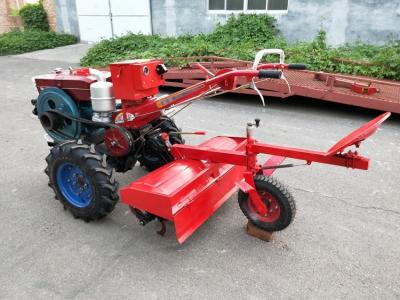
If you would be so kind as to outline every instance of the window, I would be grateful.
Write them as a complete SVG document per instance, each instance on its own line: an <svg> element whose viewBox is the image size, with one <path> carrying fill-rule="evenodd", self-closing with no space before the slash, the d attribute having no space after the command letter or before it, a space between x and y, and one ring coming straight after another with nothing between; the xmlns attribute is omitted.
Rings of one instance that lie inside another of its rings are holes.
<svg viewBox="0 0 400 300"><path fill-rule="evenodd" d="M268 0L268 10L287 10L288 6L288 0Z"/></svg>
<svg viewBox="0 0 400 300"><path fill-rule="evenodd" d="M224 10L225 8L225 0L209 0L209 10Z"/></svg>
<svg viewBox="0 0 400 300"><path fill-rule="evenodd" d="M265 10L266 8L266 0L248 0L247 10Z"/></svg>
<svg viewBox="0 0 400 300"><path fill-rule="evenodd" d="M244 1L242 0L226 0L226 10L238 10L242 11L244 8Z"/></svg>
<svg viewBox="0 0 400 300"><path fill-rule="evenodd" d="M218 13L229 12L229 13L236 12L246 12L250 13L255 12L266 12L264 11L273 12L286 12L288 8L288 0L208 0L208 8L210 12L214 12Z"/></svg>

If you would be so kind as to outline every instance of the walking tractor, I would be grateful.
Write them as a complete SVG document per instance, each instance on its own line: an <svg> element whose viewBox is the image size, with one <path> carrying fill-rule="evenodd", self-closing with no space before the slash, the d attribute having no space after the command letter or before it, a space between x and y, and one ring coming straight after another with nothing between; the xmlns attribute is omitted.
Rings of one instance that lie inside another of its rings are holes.
<svg viewBox="0 0 400 300"><path fill-rule="evenodd" d="M156 59L123 61L110 64L110 71L81 68L65 70L57 69L53 73L35 77L34 81L39 93L38 98L33 100L34 110L46 132L50 153L46 159L47 165L45 172L49 178L49 184L62 204L74 217L89 221L103 218L113 210L120 196L123 203L129 206L142 226L156 219L163 225L161 232L165 231L164 221L174 222L177 240L182 243L226 201L239 189L238 196L239 207L252 225L260 229L271 232L285 229L292 221L295 215L295 203L290 193L278 180L271 176L275 169L290 167L294 164L283 164L285 157L300 160L309 165L314 162L364 170L368 169L369 159L359 155L351 146L359 147L362 142L377 130L381 123L389 117L390 113L384 113L357 129L324 152L261 143L253 138L253 132L260 124L259 118L247 123L246 137L216 136L196 146L184 145L184 134L206 134L202 131L192 132L182 131L171 117L195 101L248 87L257 90L257 82L265 80L285 80L284 69L305 69L303 64L284 64L284 51L277 49L266 49L257 53L253 67L246 69L226 69L213 73L200 64L196 65L208 76L205 80L172 94L156 97L163 82L163 74L168 71L162 61ZM138 162L151 172L119 190L113 172L127 172ZM268 54L277 54L281 57L279 63L261 63L262 57ZM257 159L258 153L271 155L266 162L260 163ZM237 78L244 78L247 84L237 85Z"/></svg>

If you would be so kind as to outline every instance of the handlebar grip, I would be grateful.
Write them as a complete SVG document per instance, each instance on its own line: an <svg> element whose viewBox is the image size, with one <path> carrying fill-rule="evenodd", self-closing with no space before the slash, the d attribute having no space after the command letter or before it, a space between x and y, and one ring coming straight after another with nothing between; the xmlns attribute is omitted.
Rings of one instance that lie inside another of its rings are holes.
<svg viewBox="0 0 400 300"><path fill-rule="evenodd" d="M194 134L197 135L205 135L208 133L205 131L195 131Z"/></svg>
<svg viewBox="0 0 400 300"><path fill-rule="evenodd" d="M294 64L288 64L288 69L291 70L303 70L307 69L307 66L304 64L292 63Z"/></svg>
<svg viewBox="0 0 400 300"><path fill-rule="evenodd" d="M263 78L269 78L280 79L282 75L282 72L279 70L260 70L258 74L258 76L260 79Z"/></svg>

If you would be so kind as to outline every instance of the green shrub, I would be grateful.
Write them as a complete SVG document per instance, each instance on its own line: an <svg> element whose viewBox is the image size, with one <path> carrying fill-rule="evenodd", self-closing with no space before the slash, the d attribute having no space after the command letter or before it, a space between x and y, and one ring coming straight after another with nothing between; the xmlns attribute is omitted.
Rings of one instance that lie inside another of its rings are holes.
<svg viewBox="0 0 400 300"><path fill-rule="evenodd" d="M253 59L255 49L281 47L286 46L286 42L279 34L275 26L275 18L265 15L242 14L236 17L232 16L225 25L218 24L215 31L209 34L189 35L184 35L176 37L161 37L157 35L149 36L131 33L121 37L103 40L90 49L86 55L81 59L81 64L88 66L105 66L114 61L131 58L160 58L170 65L183 65L184 61L176 60L172 60L173 57L182 57L212 55L224 56L241 59Z"/></svg>
<svg viewBox="0 0 400 300"><path fill-rule="evenodd" d="M33 4L27 4L22 7L19 11L23 24L25 30L50 31L49 30L49 26L46 12L44 9L42 1L37 2L39 3Z"/></svg>
<svg viewBox="0 0 400 300"><path fill-rule="evenodd" d="M125 36L101 41L89 50L81 60L81 64L85 66L105 66L117 60L140 58L162 58L168 66L182 66L186 64L187 60L172 59L176 57L182 57L214 55L246 60L253 60L257 50L268 48L280 48L285 50L287 62L306 63L310 69L314 70L372 76L376 77L400 80L400 43L395 41L384 46L377 46L358 43L335 48L326 44L326 32L320 30L313 42L299 42L289 45L276 28L275 18L267 15L242 14L230 17L224 25L219 24L211 34L187 35L175 37L148 36L139 34L129 34ZM276 57L266 57L270 61L277 61Z"/></svg>
<svg viewBox="0 0 400 300"><path fill-rule="evenodd" d="M276 19L273 17L268 15L240 14L237 16L231 16L225 24L218 24L213 32L206 36L208 41L220 44L232 46L241 43L245 43L249 42L259 44L267 43L276 38L280 34L276 26Z"/></svg>
<svg viewBox="0 0 400 300"><path fill-rule="evenodd" d="M33 31L12 31L4 34L0 34L0 55L5 55L18 54L38 50L63 46L76 43L78 38L68 34L61 34L53 32Z"/></svg>
<svg viewBox="0 0 400 300"><path fill-rule="evenodd" d="M309 43L302 42L291 45L286 49L287 59L288 62L301 62L307 64L309 69L313 70L340 73L345 73L379 78L400 80L400 46L399 42L390 42L383 46L379 46L359 43L349 44L336 48L327 46L325 42L321 40L321 36L317 36L313 42Z"/></svg>

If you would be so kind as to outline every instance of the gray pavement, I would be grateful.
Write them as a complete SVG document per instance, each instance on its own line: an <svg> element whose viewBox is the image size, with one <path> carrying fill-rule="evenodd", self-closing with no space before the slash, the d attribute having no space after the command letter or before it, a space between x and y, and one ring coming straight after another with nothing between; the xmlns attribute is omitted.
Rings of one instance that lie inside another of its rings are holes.
<svg viewBox="0 0 400 300"><path fill-rule="evenodd" d="M18 55L13 56L19 58L24 58L40 60L45 61L62 61L62 62L75 64L75 63L79 62L80 58L86 53L89 48L93 46L93 44L82 43L61 47L54 49L49 49L36 51Z"/></svg>
<svg viewBox="0 0 400 300"><path fill-rule="evenodd" d="M107 218L99 222L86 223L76 220L55 201L43 171L48 148L43 138L44 133L39 122L31 113L30 99L37 96L30 77L51 71L55 67L68 67L73 61L66 56L60 56L57 49L49 52L55 60L43 59L41 54L12 57L0 57L0 97L1 101L0 118L0 299L271 299L400 299L400 159L400 119L397 115L384 124L377 134L362 145L361 153L373 159L368 172L323 165L280 170L275 175L288 185L297 200L298 211L294 223L284 231L276 234L274 242L266 243L245 234L246 219L239 210L235 195L218 211L183 245L179 245L174 238L172 227L164 238L155 234L156 223L141 228L126 206L119 204ZM264 110L256 97L228 95L221 98L196 103L175 118L182 128L208 131L208 138L219 134L242 135L245 123L255 117L262 118L262 126L256 134L259 139L266 142L322 150L326 150L336 141L356 127L377 115L377 112L303 99L269 100ZM132 171L117 176L122 186L143 175L144 171L136 167ZM188 138L189 143L198 143L203 138Z"/></svg>

